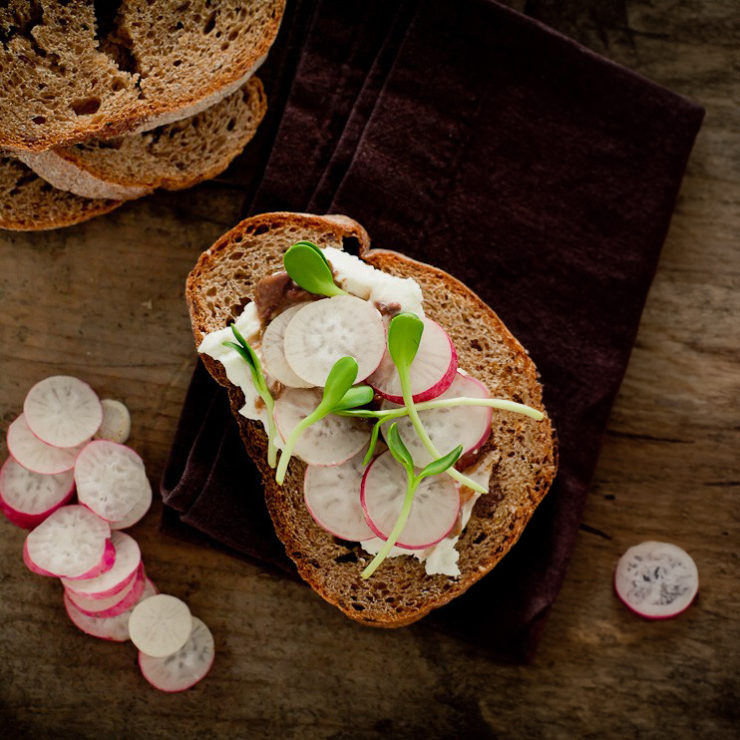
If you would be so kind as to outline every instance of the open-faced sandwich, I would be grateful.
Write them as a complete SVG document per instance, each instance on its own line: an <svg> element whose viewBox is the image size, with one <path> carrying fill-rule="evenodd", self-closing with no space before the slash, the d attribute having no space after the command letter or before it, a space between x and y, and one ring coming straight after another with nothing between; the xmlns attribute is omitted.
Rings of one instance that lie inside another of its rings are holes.
<svg viewBox="0 0 740 740"><path fill-rule="evenodd" d="M246 449L262 474L266 502L277 534L302 577L325 599L364 624L386 627L405 626L456 597L491 570L516 541L555 477L556 465L554 434L543 406L535 365L493 311L465 286L446 273L391 251L372 249L363 227L347 217L273 212L246 219L205 251L187 281L187 297L196 344L210 373L227 391Z"/></svg>

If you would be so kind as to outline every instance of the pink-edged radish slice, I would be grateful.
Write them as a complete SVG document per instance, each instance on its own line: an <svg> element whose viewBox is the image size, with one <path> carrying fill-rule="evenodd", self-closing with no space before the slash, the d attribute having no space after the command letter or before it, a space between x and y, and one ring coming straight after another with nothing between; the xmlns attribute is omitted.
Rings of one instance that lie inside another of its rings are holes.
<svg viewBox="0 0 740 740"><path fill-rule="evenodd" d="M356 542L366 540L375 536L366 521L360 501L360 490L365 467L363 463L364 449L343 464L327 467L307 465L304 481L304 498L309 512L318 525L340 539Z"/></svg>
<svg viewBox="0 0 740 740"><path fill-rule="evenodd" d="M416 491L409 517L395 546L407 549L424 549L432 546L444 538L456 523L460 507L460 496L457 484L448 475L436 475L423 479ZM377 536L384 540L390 535L401 511L406 491L406 473L387 450L372 461L364 475L361 488L361 502L368 525Z"/></svg>
<svg viewBox="0 0 740 740"><path fill-rule="evenodd" d="M697 594L699 583L698 571L694 560L684 550L673 544L653 541L646 541L627 550L618 561L614 577L614 587L618 596L629 609L641 616L650 619L665 619L673 617L687 609Z"/></svg>
<svg viewBox="0 0 740 740"><path fill-rule="evenodd" d="M153 495L152 494L151 486L148 486L136 504L123 519L119 520L111 521L110 524L112 530L119 530L126 529L136 524L144 517L151 507Z"/></svg>
<svg viewBox="0 0 740 740"><path fill-rule="evenodd" d="M78 599L105 600L120 594L129 586L134 579L141 564L141 554L139 546L132 537L122 532L113 531L111 541L115 550L115 560L113 566L109 571L94 578L79 580L61 579L63 586L69 591L74 602Z"/></svg>
<svg viewBox="0 0 740 740"><path fill-rule="evenodd" d="M358 372L356 382L362 381L378 367L385 351L386 333L381 314L371 303L350 295L341 295L308 303L295 313L285 330L284 343L285 358L293 371L307 382L314 386L323 386L330 371L337 360L345 356L352 356L358 362Z"/></svg>
<svg viewBox="0 0 740 740"><path fill-rule="evenodd" d="M55 475L43 475L29 471L11 457L7 459L0 470L0 506L8 519L18 526L29 529L38 525L54 511L69 501L74 494L74 478L71 470Z"/></svg>
<svg viewBox="0 0 740 740"><path fill-rule="evenodd" d="M96 617L84 614L74 605L65 591L64 602L65 608L70 619L74 625L83 632L89 635L111 641L122 642L129 641L128 622L133 606L127 611L114 617ZM142 600L158 593L157 589L150 580L146 579L145 585L140 598Z"/></svg>
<svg viewBox="0 0 740 740"><path fill-rule="evenodd" d="M177 652L187 643L191 633L193 620L187 604L172 595L160 594L138 603L132 612L129 621L129 630L130 638L134 644L142 653L155 658L163 658Z"/></svg>
<svg viewBox="0 0 740 740"><path fill-rule="evenodd" d="M127 407L121 402L113 399L102 399L101 404L103 414L100 426L95 434L95 438L116 442L122 444L126 442L130 434L131 423L130 414Z"/></svg>
<svg viewBox="0 0 740 740"><path fill-rule="evenodd" d="M435 447L443 454L453 449L459 444L463 444L463 455L478 448L488 439L491 429L492 409L487 407L458 406L449 408L432 409L419 411L419 416ZM489 398L490 394L487 388L478 380L458 370L453 382L448 389L434 400L452 399L464 397L479 398ZM422 443L408 416L397 419L398 430L417 467L423 467L432 461L432 457ZM383 401L381 408L385 410L399 407L388 401ZM384 437L390 427L390 422L381 427Z"/></svg>
<svg viewBox="0 0 740 740"><path fill-rule="evenodd" d="M412 398L416 402L430 400L439 396L449 388L455 378L457 367L457 354L453 343L442 327L434 321L423 317L424 329L417 354L409 369ZM379 366L367 381L383 398L398 404L403 404L403 399L399 376L387 349Z"/></svg>
<svg viewBox="0 0 740 740"><path fill-rule="evenodd" d="M261 348L263 367L268 374L287 387L300 388L307 388L312 387L312 383L306 381L294 372L285 358L284 345L285 330L292 319L299 310L309 303L303 302L287 309L281 313L268 324L262 336Z"/></svg>
<svg viewBox="0 0 740 740"><path fill-rule="evenodd" d="M341 464L358 453L369 441L369 426L359 419L330 414L308 427L302 434L294 450L294 455L310 465L331 466ZM294 427L317 407L323 395L319 389L286 389L277 400L274 411L276 423L283 440L287 439Z"/></svg>
<svg viewBox="0 0 740 740"><path fill-rule="evenodd" d="M206 676L212 666L215 655L215 647L212 634L206 625L196 617L192 617L192 631L187 641L175 654L165 657L155 658L140 651L138 660L140 669L145 679L157 689L169 693L180 692L192 687Z"/></svg>
<svg viewBox="0 0 740 740"><path fill-rule="evenodd" d="M43 442L32 433L26 422L25 418L22 414L10 424L7 433L7 443L10 454L19 464L33 472L44 475L53 475L65 472L73 468L77 457L83 446L67 448L54 447Z"/></svg>
<svg viewBox="0 0 740 740"><path fill-rule="evenodd" d="M69 591L68 595L71 601L83 614L103 618L115 617L133 608L139 601L147 580L143 565L136 571L136 576L122 592L106 599L94 600L77 597Z"/></svg>
<svg viewBox="0 0 740 740"><path fill-rule="evenodd" d="M78 456L75 465L75 481L79 501L101 517L110 522L124 519L138 503L151 487L147 478L143 462L137 453L123 445L105 440L95 440L87 445Z"/></svg>
<svg viewBox="0 0 740 740"><path fill-rule="evenodd" d="M24 402L23 412L30 430L40 439L50 445L61 447L73 447L81 444L92 437L100 426L103 416L102 408L97 395L87 384L76 378L68 376L51 376L35 384L28 393Z"/></svg>
<svg viewBox="0 0 740 740"><path fill-rule="evenodd" d="M56 577L65 577L74 579L95 577L111 569L115 558L115 551L110 539L111 531L107 523L84 506L70 505L61 507L55 511L26 537L23 554L24 561L29 569L38 574Z"/></svg>

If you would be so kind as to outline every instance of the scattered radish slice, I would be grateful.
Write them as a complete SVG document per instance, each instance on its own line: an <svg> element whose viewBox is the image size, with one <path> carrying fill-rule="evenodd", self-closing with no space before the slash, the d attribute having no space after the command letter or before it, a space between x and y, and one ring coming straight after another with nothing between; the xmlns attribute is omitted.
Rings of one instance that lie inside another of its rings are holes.
<svg viewBox="0 0 740 740"><path fill-rule="evenodd" d="M423 479L416 491L410 514L398 540L396 546L408 549L424 549L435 544L444 538L456 523L460 507L460 494L456 484L448 475L437 475ZM368 467L362 480L361 493L361 503L369 526L379 538L386 540L393 529L401 511L406 490L406 472L394 459L390 452L386 451L377 457Z"/></svg>
<svg viewBox="0 0 740 740"><path fill-rule="evenodd" d="M294 450L294 454L306 463L314 465L336 465L344 462L355 455L367 444L369 437L369 428L362 420L330 414L308 427L301 436ZM286 389L277 400L274 411L276 423L282 437L285 441L294 427L314 410L321 400L322 394L319 389Z"/></svg>
<svg viewBox="0 0 740 740"><path fill-rule="evenodd" d="M24 467L33 472L44 475L52 475L66 472L74 467L76 457L82 448L82 446L67 448L54 447L43 442L32 433L27 424L23 413L10 424L7 433L7 440L8 450L13 458Z"/></svg>
<svg viewBox="0 0 740 740"><path fill-rule="evenodd" d="M116 442L122 444L126 442L129 437L130 433L131 422L129 410L122 402L112 399L103 399L101 403L103 416L101 424L95 435L95 439L101 439Z"/></svg>
<svg viewBox="0 0 740 740"><path fill-rule="evenodd" d="M126 446L104 440L96 440L88 444L79 455L75 464L75 479L79 501L107 521L119 521L126 517L151 488L145 472L144 464L138 454Z"/></svg>
<svg viewBox="0 0 740 740"><path fill-rule="evenodd" d="M304 482L304 497L309 512L317 524L335 536L345 540L357 542L374 537L374 533L367 524L360 501L360 491L364 469L363 461L364 449L345 463L331 467L324 467L312 465L307 466Z"/></svg>
<svg viewBox="0 0 740 740"><path fill-rule="evenodd" d="M112 568L115 556L115 551L110 539L111 533L109 525L87 508L76 504L60 507L26 537L23 555L24 561L31 571L44 575L71 578L92 578Z"/></svg>
<svg viewBox="0 0 740 740"><path fill-rule="evenodd" d="M94 600L76 596L68 591L69 598L79 611L89 616L104 618L114 617L133 608L139 602L146 583L146 574L142 565L137 571L135 577L122 592L106 599Z"/></svg>
<svg viewBox="0 0 740 740"><path fill-rule="evenodd" d="M213 637L207 626L198 617L192 617L192 629L187 641L175 654L164 657L156 658L139 652L139 665L143 676L154 687L162 691L171 693L183 691L193 686L205 677L211 668L215 655L215 649Z"/></svg>
<svg viewBox="0 0 740 740"><path fill-rule="evenodd" d="M492 409L487 407L458 406L450 408L432 409L419 411L419 416L435 447L444 454L462 443L464 454L480 447L488 438L491 429ZM491 397L488 389L478 380L458 370L455 378L449 388L434 400L450 399L463 397L482 398ZM397 419L398 430L417 467L423 467L432 461L433 457L427 451L415 430L408 416ZM385 400L381 405L381 409L399 408L396 404ZM390 427L389 423L382 426L384 437Z"/></svg>
<svg viewBox="0 0 740 740"><path fill-rule="evenodd" d="M115 520L110 522L111 529L116 530L126 529L136 524L144 517L151 507L153 496L151 486L149 486L143 492L141 497L134 506L124 518L120 520Z"/></svg>
<svg viewBox="0 0 740 740"><path fill-rule="evenodd" d="M182 600L170 595L160 594L140 602L132 612L129 621L129 631L132 642L142 653L155 658L162 658L171 655L181 649L189 639L193 624L193 620L188 606Z"/></svg>
<svg viewBox="0 0 740 740"><path fill-rule="evenodd" d="M307 388L313 385L302 378L293 371L285 358L284 345L284 337L287 326L298 311L309 303L303 302L287 309L281 313L268 324L262 336L261 349L264 369L271 376L287 387L300 388Z"/></svg>
<svg viewBox="0 0 740 740"><path fill-rule="evenodd" d="M385 351L386 339L385 328L379 311L370 303L350 295L341 295L308 303L295 313L285 330L284 343L285 358L293 371L311 385L323 386L329 373L336 361L345 356L352 356L358 363L357 382L363 380L377 368Z"/></svg>
<svg viewBox="0 0 740 740"><path fill-rule="evenodd" d="M10 521L19 526L30 529L38 525L55 510L70 500L74 492L74 482L71 470L55 475L43 475L29 471L12 458L8 458L0 470L0 507Z"/></svg>
<svg viewBox="0 0 740 740"><path fill-rule="evenodd" d="M416 403L436 398L448 389L454 380L457 368L457 355L453 342L438 323L423 317L424 329L417 354L409 369L412 398ZM397 404L403 404L403 399L399 376L387 349L379 366L367 380L379 395Z"/></svg>
<svg viewBox="0 0 740 740"><path fill-rule="evenodd" d="M40 439L50 445L61 447L73 447L79 445L93 436L100 426L103 417L102 408L98 397L89 385L76 378L68 376L51 376L39 382L31 388L24 401L24 415L29 428Z"/></svg>
<svg viewBox="0 0 740 740"><path fill-rule="evenodd" d="M699 581L697 567L690 555L676 545L660 542L646 541L627 550L618 561L614 577L614 585L617 595L630 610L648 619L666 619L680 614L692 603L698 590Z"/></svg>
<svg viewBox="0 0 740 740"><path fill-rule="evenodd" d="M71 598L79 605L85 605L77 599L100 600L105 600L120 594L129 586L134 579L141 564L141 554L139 546L133 538L124 532L112 532L111 541L115 550L115 560L113 566L109 571L94 578L83 580L70 580L65 578L61 579L64 586L70 593Z"/></svg>

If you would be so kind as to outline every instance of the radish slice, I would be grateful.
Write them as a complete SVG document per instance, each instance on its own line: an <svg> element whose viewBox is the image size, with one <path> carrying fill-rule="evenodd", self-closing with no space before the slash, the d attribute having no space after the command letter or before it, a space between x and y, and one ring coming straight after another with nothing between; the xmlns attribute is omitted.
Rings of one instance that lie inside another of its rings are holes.
<svg viewBox="0 0 740 740"><path fill-rule="evenodd" d="M211 668L215 655L215 647L213 637L207 626L198 617L192 617L192 630L185 645L173 655L157 658L139 652L139 666L143 676L154 687L162 691L170 693L183 691L193 686L205 677Z"/></svg>
<svg viewBox="0 0 740 740"><path fill-rule="evenodd" d="M74 483L72 471L53 475L42 475L29 471L12 458L8 458L0 470L0 507L10 521L19 526L30 529L38 525L54 511L71 499L74 492Z"/></svg>
<svg viewBox="0 0 740 740"><path fill-rule="evenodd" d="M460 495L457 485L448 475L438 475L423 479L416 491L408 520L395 546L410 549L424 549L435 544L444 538L456 523L460 507ZM386 451L377 457L366 470L361 487L361 503L369 526L379 538L386 540L391 532L401 511L406 491L406 474L403 468L395 461L390 452Z"/></svg>
<svg viewBox="0 0 740 740"><path fill-rule="evenodd" d="M79 445L93 436L100 426L103 416L101 404L95 392L84 382L76 378L68 376L51 376L33 386L25 398L23 411L29 428L40 439L50 445L61 447L73 447Z"/></svg>
<svg viewBox="0 0 740 740"><path fill-rule="evenodd" d="M691 556L682 549L672 544L652 541L647 541L628 549L618 561L614 577L614 585L617 595L630 610L648 619L666 619L680 614L691 604L698 590L699 581L697 567Z"/></svg>
<svg viewBox="0 0 740 740"><path fill-rule="evenodd" d="M144 517L151 507L152 501L152 493L151 486L148 486L136 504L123 519L110 522L111 529L116 530L126 529L136 524Z"/></svg>
<svg viewBox="0 0 740 740"><path fill-rule="evenodd" d="M75 607L66 591L64 598L65 608L70 619L80 630L92 636L112 641L123 642L129 640L128 622L132 608L114 617L96 617L85 614ZM146 579L144 588L140 600L146 599L158 593L157 589L150 580Z"/></svg>
<svg viewBox="0 0 740 740"><path fill-rule="evenodd" d="M350 295L341 295L312 302L297 311L285 329L284 346L285 357L292 370L307 382L315 386L323 386L330 371L337 360L345 356L352 356L358 363L357 382L363 380L377 368L384 354L386 343L385 329L380 312L370 303Z"/></svg>
<svg viewBox="0 0 740 740"><path fill-rule="evenodd" d="M182 600L170 595L160 594L140 602L132 612L129 621L130 639L141 652L151 657L160 658L169 656L181 649L189 639L193 624L193 620L188 606Z"/></svg>
<svg viewBox="0 0 740 740"><path fill-rule="evenodd" d="M419 416L435 447L443 454L453 449L459 444L463 444L463 455L480 447L489 438L491 427L492 409L487 407L458 406L451 408L434 409L419 411ZM417 467L423 467L433 460L421 441L408 416L397 419L398 430ZM482 398L490 397L489 391L481 382L458 370L453 383L438 399L450 399L463 397ZM393 409L399 406L385 400L381 405L381 409ZM384 437L390 427L389 422L381 427Z"/></svg>
<svg viewBox="0 0 740 740"><path fill-rule="evenodd" d="M66 472L74 467L76 457L82 448L82 446L67 448L54 447L43 442L32 433L26 422L25 418L23 413L10 424L7 433L7 440L8 450L13 458L24 467L33 472L44 475L52 475Z"/></svg>
<svg viewBox="0 0 740 740"><path fill-rule="evenodd" d="M122 444L126 442L130 434L131 421L129 412L126 406L119 401L112 399L103 399L101 403L103 415L101 424L95 435L95 439L101 439L116 442Z"/></svg>
<svg viewBox="0 0 740 740"><path fill-rule="evenodd" d="M374 537L374 533L367 524L360 501L360 490L365 467L363 463L364 449L362 451L343 464L331 467L307 466L304 482L304 497L309 512L318 525L340 539L357 542Z"/></svg>
<svg viewBox="0 0 740 740"><path fill-rule="evenodd" d="M88 444L79 455L75 465L75 479L79 501L101 517L110 522L124 519L147 493L151 489L142 460L133 450L123 445L104 440L96 440Z"/></svg>
<svg viewBox="0 0 740 740"><path fill-rule="evenodd" d="M115 617L133 608L140 600L146 581L146 575L142 564L136 572L136 576L122 592L106 599L96 600L86 599L82 597L75 597L72 593L68 592L69 597L73 604L84 614L101 618Z"/></svg>
<svg viewBox="0 0 740 740"><path fill-rule="evenodd" d="M68 505L58 509L28 535L25 541L23 555L24 561L31 571L44 575L72 578L92 578L112 568L115 556L115 552L110 537L111 533L109 525L85 507L77 505Z"/></svg>
<svg viewBox="0 0 740 740"><path fill-rule="evenodd" d="M287 326L298 311L310 302L303 302L285 310L269 323L264 332L261 344L261 349L264 369L268 374L287 387L300 388L307 388L313 385L296 374L292 369L285 358L284 345L284 337Z"/></svg>
<svg viewBox="0 0 740 740"><path fill-rule="evenodd" d="M124 590L134 579L141 563L141 554L139 546L133 538L123 532L112 532L111 541L115 550L115 560L113 566L109 571L94 578L83 580L70 580L62 577L62 582L75 603L84 606L78 599L102 600L121 594Z"/></svg>
<svg viewBox="0 0 740 740"><path fill-rule="evenodd" d="M294 450L295 455L308 464L328 466L341 464L355 455L367 444L369 437L369 429L366 423L359 419L330 414L308 427L301 436ZM323 395L319 389L286 389L276 401L274 413L277 426L283 440L287 439L294 427L317 407Z"/></svg>
<svg viewBox="0 0 740 740"><path fill-rule="evenodd" d="M454 380L457 368L457 355L454 345L449 337L439 324L423 317L424 329L417 354L410 368L410 383L413 400L419 402L436 398L448 389ZM379 366L367 381L379 395L397 404L404 404L399 377L390 354L386 351Z"/></svg>

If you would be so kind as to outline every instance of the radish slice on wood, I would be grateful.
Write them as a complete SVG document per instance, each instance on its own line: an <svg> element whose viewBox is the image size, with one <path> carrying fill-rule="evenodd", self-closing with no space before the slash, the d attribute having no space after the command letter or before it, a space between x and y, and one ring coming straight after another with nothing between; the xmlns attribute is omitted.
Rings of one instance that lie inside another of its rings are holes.
<svg viewBox="0 0 740 740"><path fill-rule="evenodd" d="M104 600L122 593L127 586L133 581L141 564L141 554L139 546L132 537L122 532L113 532L111 538L112 543L115 550L115 560L113 566L109 571L94 578L83 580L70 580L62 577L62 583L69 592L73 600L77 603L77 599ZM78 603L84 607L83 602Z"/></svg>
<svg viewBox="0 0 740 740"><path fill-rule="evenodd" d="M160 594L140 602L132 612L129 621L129 631L132 642L142 653L155 658L169 656L181 649L189 639L193 624L193 620L188 606L182 600L170 595Z"/></svg>
<svg viewBox="0 0 740 740"><path fill-rule="evenodd" d="M48 444L59 447L71 447L79 445L93 436L100 426L103 416L102 408L98 397L89 385L76 378L68 376L51 376L33 386L25 398L23 410L28 426L35 435Z"/></svg>
<svg viewBox="0 0 740 740"><path fill-rule="evenodd" d="M81 451L82 446L67 448L54 447L43 442L32 433L27 424L24 415L20 414L10 425L7 432L7 442L9 454L19 463L30 471L45 475L59 474L71 470L74 466L77 455Z"/></svg>
<svg viewBox="0 0 740 740"><path fill-rule="evenodd" d="M395 546L410 549L424 549L437 543L447 535L456 523L460 507L460 496L457 484L448 475L435 475L423 479L416 491L408 519ZM386 540L393 529L401 511L406 491L407 480L405 470L395 461L390 452L386 451L377 457L368 467L363 478L361 490L361 503L369 526L379 538Z"/></svg>
<svg viewBox="0 0 740 740"><path fill-rule="evenodd" d="M83 506L69 505L58 509L28 535L25 541L23 555L24 561L30 570L39 574L57 577L77 578L92 578L111 569L115 558L115 551L110 539L111 531L108 523Z"/></svg>
<svg viewBox="0 0 740 740"><path fill-rule="evenodd" d="M355 455L367 444L369 437L369 426L359 419L330 414L308 427L302 434L294 450L294 454L306 463L314 465L336 465L344 462ZM322 393L317 389L286 389L277 400L274 411L276 423L283 440L287 439L294 427L314 410L321 401Z"/></svg>
<svg viewBox="0 0 740 740"><path fill-rule="evenodd" d="M124 519L150 489L143 462L137 453L123 445L104 440L96 440L88 444L79 455L75 465L75 479L79 501L100 516L110 522Z"/></svg>
<svg viewBox="0 0 740 740"><path fill-rule="evenodd" d="M416 356L409 369L411 393L415 402L430 400L439 396L448 389L454 380L457 368L457 355L454 345L449 337L439 324L427 318L423 318L424 328ZM389 352L386 350L379 367L367 380L379 395L397 404L403 404L403 399L399 376Z"/></svg>
<svg viewBox="0 0 740 740"><path fill-rule="evenodd" d="M431 409L419 411L419 416L435 447L443 454L453 449L459 444L463 444L463 455L480 447L489 438L491 427L492 409L487 407L458 406L450 408ZM489 391L481 382L458 370L455 378L449 388L437 398L440 400L464 397L481 398L491 397ZM423 445L408 416L397 419L398 430L417 467L423 467L431 462L433 458ZM399 407L395 404L385 400L380 407L385 410ZM389 423L382 426L384 437L390 427Z"/></svg>
<svg viewBox="0 0 740 740"><path fill-rule="evenodd" d="M70 500L74 492L74 482L71 470L55 475L43 475L29 471L12 458L8 458L0 470L0 506L8 519L16 525L29 529L38 525L55 510Z"/></svg>
<svg viewBox="0 0 740 740"><path fill-rule="evenodd" d="M76 597L73 593L68 592L69 597L73 604L83 613L89 616L104 618L115 617L133 608L140 600L146 581L146 574L142 565L137 571L135 577L122 592L106 599L95 600L82 597Z"/></svg>
<svg viewBox="0 0 740 740"><path fill-rule="evenodd" d="M363 464L364 450L344 463L330 467L307 465L304 483L304 497L309 512L317 524L335 536L345 540L357 542L369 539L375 536L366 521L360 501L360 490L365 467Z"/></svg>
<svg viewBox="0 0 740 740"><path fill-rule="evenodd" d="M386 333L380 312L370 303L350 295L341 295L308 303L296 313L285 329L284 346L285 357L292 370L307 382L315 386L324 386L327 377L334 364L344 356L352 356L358 363L357 382L363 380L377 368L385 351Z"/></svg>
<svg viewBox="0 0 740 740"><path fill-rule="evenodd" d="M127 408L122 402L112 399L103 399L101 403L103 415L101 424L95 435L96 439L108 440L122 444L126 442L130 434L131 421L129 412Z"/></svg>
<svg viewBox="0 0 740 740"><path fill-rule="evenodd" d="M284 337L287 326L299 310L309 303L304 302L286 309L268 324L262 336L261 349L264 370L271 376L287 387L300 388L312 387L312 383L306 381L295 373L286 360L284 349Z"/></svg>
<svg viewBox="0 0 740 740"><path fill-rule="evenodd" d="M617 562L614 578L614 585L617 595L629 609L648 619L666 619L677 615L685 610L695 598L699 583L697 567L691 556L682 549L672 544L652 541L647 541L628 549Z"/></svg>
<svg viewBox="0 0 740 740"><path fill-rule="evenodd" d="M162 691L172 693L186 690L204 678L211 668L215 655L215 649L213 637L207 626L198 617L192 617L192 630L187 641L175 654L164 657L156 658L139 652L139 665L143 676L154 687Z"/></svg>
<svg viewBox="0 0 740 740"><path fill-rule="evenodd" d="M110 522L111 529L116 530L126 529L136 524L144 517L151 507L153 495L150 485L143 492L141 497L134 506L124 518L120 520L115 520Z"/></svg>

